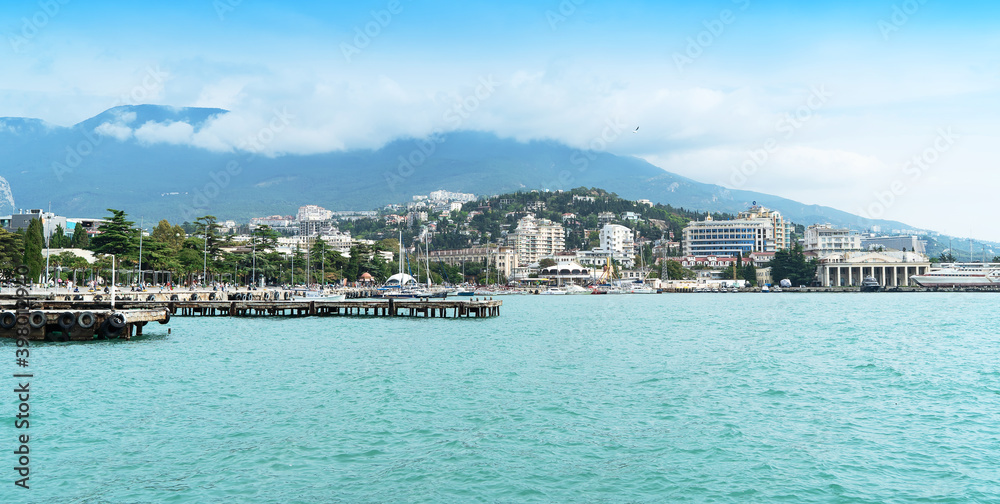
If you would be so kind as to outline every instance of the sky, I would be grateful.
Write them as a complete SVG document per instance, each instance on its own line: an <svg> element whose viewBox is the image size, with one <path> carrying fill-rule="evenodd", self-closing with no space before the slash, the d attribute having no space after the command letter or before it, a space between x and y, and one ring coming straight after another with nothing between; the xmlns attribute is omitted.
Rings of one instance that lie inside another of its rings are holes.
<svg viewBox="0 0 1000 504"><path fill-rule="evenodd" d="M210 150L260 149L272 156L379 147L399 137L422 137L449 130L481 130L520 140L547 139L644 159L658 167L699 181L764 192L954 235L1000 241L1000 219L992 218L993 198L1000 183L995 157L1000 130L1000 7L995 3L930 0L793 2L789 1L723 0L702 2L561 0L436 2L401 0L338 2L280 2L257 0L182 0L168 3L45 0L5 3L0 22L0 117L31 117L68 127L114 106L148 103L181 107L217 107L232 111L195 132L184 125L107 124L103 134L193 145Z"/></svg>

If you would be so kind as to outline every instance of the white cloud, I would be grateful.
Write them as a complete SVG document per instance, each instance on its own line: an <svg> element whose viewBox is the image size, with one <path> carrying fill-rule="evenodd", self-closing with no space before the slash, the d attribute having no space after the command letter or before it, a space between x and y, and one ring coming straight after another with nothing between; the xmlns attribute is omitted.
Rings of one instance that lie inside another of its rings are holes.
<svg viewBox="0 0 1000 504"><path fill-rule="evenodd" d="M194 130L191 125L183 122L177 122L161 123L149 121L134 131L134 135L139 142L146 144L166 143L171 144L191 144L193 138Z"/></svg>
<svg viewBox="0 0 1000 504"><path fill-rule="evenodd" d="M94 129L95 133L104 136L113 137L120 141L124 141L130 138L133 134L132 129L127 126L120 124L113 124L106 121Z"/></svg>

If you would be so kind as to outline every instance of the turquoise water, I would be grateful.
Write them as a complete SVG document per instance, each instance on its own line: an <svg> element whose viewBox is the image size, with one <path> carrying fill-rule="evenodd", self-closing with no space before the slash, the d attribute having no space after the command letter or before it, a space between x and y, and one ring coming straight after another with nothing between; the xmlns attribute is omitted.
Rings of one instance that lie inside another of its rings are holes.
<svg viewBox="0 0 1000 504"><path fill-rule="evenodd" d="M605 296L506 296L501 317L486 320L352 319L173 319L169 326L149 325L146 336L131 342L49 344L32 348L30 491L14 487L14 422L5 419L0 430L0 502L1000 502L1000 344L995 313L1000 297L989 294L784 294ZM15 415L14 346L0 342L5 377L3 417Z"/></svg>

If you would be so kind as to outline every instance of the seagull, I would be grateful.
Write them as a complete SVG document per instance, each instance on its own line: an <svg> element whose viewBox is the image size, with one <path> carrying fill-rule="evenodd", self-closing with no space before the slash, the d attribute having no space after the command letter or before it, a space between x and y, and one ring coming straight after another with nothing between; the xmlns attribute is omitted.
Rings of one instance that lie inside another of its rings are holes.
<svg viewBox="0 0 1000 504"><path fill-rule="evenodd" d="M635 130L634 129L633 133L637 133L639 129L638 125Z"/></svg>

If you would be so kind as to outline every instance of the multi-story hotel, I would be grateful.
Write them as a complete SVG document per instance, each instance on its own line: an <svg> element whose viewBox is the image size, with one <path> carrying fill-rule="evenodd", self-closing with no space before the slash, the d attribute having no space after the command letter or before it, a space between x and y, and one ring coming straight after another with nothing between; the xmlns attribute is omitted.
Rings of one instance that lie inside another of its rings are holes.
<svg viewBox="0 0 1000 504"><path fill-rule="evenodd" d="M759 205L754 205L748 211L737 214L739 219L766 219L771 221L774 232L774 242L775 250L784 250L792 247L792 233L794 229L792 223L785 220L779 212Z"/></svg>
<svg viewBox="0 0 1000 504"><path fill-rule="evenodd" d="M703 221L692 221L683 230L683 252L685 256L735 256L739 254L747 256L754 252L774 252L776 248L773 222L771 218L757 218L716 221L709 216Z"/></svg>
<svg viewBox="0 0 1000 504"><path fill-rule="evenodd" d="M557 254L565 249L565 237L562 225L545 219L537 219L532 215L527 215L519 221L518 226L508 238L509 243L513 245L519 266L526 266L536 262L545 257Z"/></svg>

